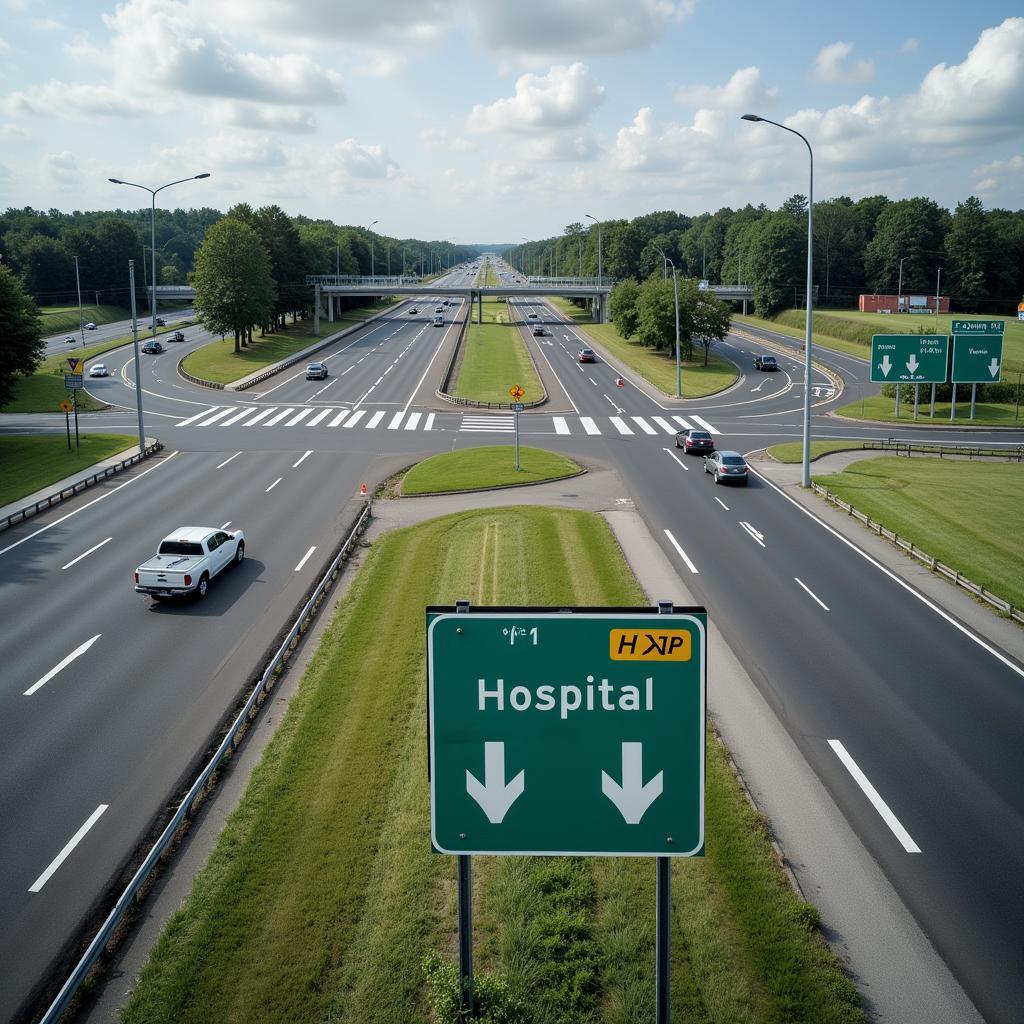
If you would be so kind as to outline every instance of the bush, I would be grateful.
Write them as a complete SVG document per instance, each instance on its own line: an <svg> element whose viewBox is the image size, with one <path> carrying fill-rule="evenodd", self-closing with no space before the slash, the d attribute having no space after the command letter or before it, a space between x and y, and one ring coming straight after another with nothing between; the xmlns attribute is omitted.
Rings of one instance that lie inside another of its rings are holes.
<svg viewBox="0 0 1024 1024"><path fill-rule="evenodd" d="M429 1001L437 1024L461 1024L468 1019L460 1010L459 974L456 962L442 958L436 951L430 950L423 958L422 965L429 989ZM474 976L475 1021L479 1024L529 1024L529 1018L525 1005L513 997L506 982L493 974L485 972Z"/></svg>
<svg viewBox="0 0 1024 1024"><path fill-rule="evenodd" d="M980 402L1013 404L1017 398L1017 382L1003 381L998 383L986 384L978 384L976 400ZM952 395L952 385L948 383L936 385L936 402L950 402ZM914 384L901 384L900 402L913 401L914 393ZM896 384L882 384L881 393L885 397L896 399ZM957 402L963 401L970 392L970 384L957 384ZM922 384L920 394L922 400L930 400L931 384Z"/></svg>

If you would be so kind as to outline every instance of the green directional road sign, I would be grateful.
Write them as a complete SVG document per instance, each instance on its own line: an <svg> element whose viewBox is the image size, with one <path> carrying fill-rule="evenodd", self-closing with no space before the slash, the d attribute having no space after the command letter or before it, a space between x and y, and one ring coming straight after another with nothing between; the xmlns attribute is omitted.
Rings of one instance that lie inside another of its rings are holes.
<svg viewBox="0 0 1024 1024"><path fill-rule="evenodd" d="M875 335L872 339L870 381L885 383L944 383L947 379L949 337L942 335Z"/></svg>
<svg viewBox="0 0 1024 1024"><path fill-rule="evenodd" d="M427 614L428 688L432 844L440 853L459 854L687 856L703 854L706 666L706 611L693 608L660 615L650 609L594 610L483 609L465 613L431 607Z"/></svg>
<svg viewBox="0 0 1024 1024"><path fill-rule="evenodd" d="M953 348L951 381L955 383L993 383L1001 380L1003 332L1005 323L1001 321L953 321Z"/></svg>

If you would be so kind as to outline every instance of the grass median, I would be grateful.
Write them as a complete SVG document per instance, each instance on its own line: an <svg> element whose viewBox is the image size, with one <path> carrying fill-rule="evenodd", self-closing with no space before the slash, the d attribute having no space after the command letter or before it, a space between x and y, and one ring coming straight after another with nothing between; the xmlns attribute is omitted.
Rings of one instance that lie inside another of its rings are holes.
<svg viewBox="0 0 1024 1024"><path fill-rule="evenodd" d="M901 400L899 417L895 416L895 398L879 395L864 397L834 411L839 415L852 419L863 419L890 423L947 424L952 423L965 426L980 425L1015 427L1024 425L1024 409L1013 404L976 402L974 420L970 418L970 387L962 385L958 388L955 419L950 420L951 403L936 401L934 418L930 417L930 388L922 386L917 417L915 422L912 401Z"/></svg>
<svg viewBox="0 0 1024 1024"><path fill-rule="evenodd" d="M76 447L72 432L72 448L68 450L66 434L26 436L12 435L0 437L0 505L11 503L92 466L138 443L137 437L115 434L83 434L80 438L80 447Z"/></svg>
<svg viewBox="0 0 1024 1024"><path fill-rule="evenodd" d="M1018 607L1024 607L1024 563L1019 540L1020 509L1024 506L1024 466L1018 463L989 463L939 459L882 457L858 461L839 474L816 476L814 480L858 509L970 579Z"/></svg>
<svg viewBox="0 0 1024 1024"><path fill-rule="evenodd" d="M125 1024L234 1020L255 1024L299 1020L384 1024L454 1023L431 1016L421 960L432 949L451 959L455 946L454 859L430 852L426 750L423 607L467 598L474 604L627 606L646 602L605 522L591 513L521 507L462 512L391 533L377 541L337 611L278 729L184 906L170 920L122 1013ZM862 1022L855 991L816 931L813 912L794 897L773 857L766 828L740 792L721 747L712 739L707 759L707 856L674 863L672 996L678 1021ZM654 865L650 860L474 857L477 971L498 973L530 1009L505 1022L620 1024L653 1018Z"/></svg>
<svg viewBox="0 0 1024 1024"><path fill-rule="evenodd" d="M812 441L810 448L810 457L812 461L827 454L842 451L861 450L863 446L860 440ZM788 442L772 446L767 449L767 453L781 463L788 464L802 463L803 442Z"/></svg>
<svg viewBox="0 0 1024 1024"><path fill-rule="evenodd" d="M452 392L455 396L482 403L510 404L513 400L509 393L511 387L518 383L524 390L524 402L533 402L543 396L543 389L519 328L511 323L511 316L507 302L503 299L488 297L483 301L484 323L471 322L463 342L463 351L457 379Z"/></svg>
<svg viewBox="0 0 1024 1024"><path fill-rule="evenodd" d="M575 476L584 471L572 460L560 454L531 447L521 447L520 452L520 471L515 470L514 444L500 446L485 446L438 454L419 463L406 474L401 483L401 494L407 496L502 487L538 483Z"/></svg>

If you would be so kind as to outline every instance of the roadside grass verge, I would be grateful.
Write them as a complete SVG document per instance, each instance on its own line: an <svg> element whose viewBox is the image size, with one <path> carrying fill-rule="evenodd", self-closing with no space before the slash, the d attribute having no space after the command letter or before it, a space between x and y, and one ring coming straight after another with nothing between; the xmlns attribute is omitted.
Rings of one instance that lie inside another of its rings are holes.
<svg viewBox="0 0 1024 1024"><path fill-rule="evenodd" d="M950 422L950 402L936 401L934 420L929 416L930 406L929 397L930 389L926 386L921 387L917 424L947 424L951 422L965 426L980 425L1017 427L1024 424L1024 408L1017 408L1014 404L977 402L975 408L975 418L970 420L970 386L959 385L956 406L957 417ZM897 423L914 423L912 401L901 400L899 417L894 416L895 398L876 395L861 399L835 410L838 415L852 419L863 419Z"/></svg>
<svg viewBox="0 0 1024 1024"><path fill-rule="evenodd" d="M1019 536L1020 517L1024 502L1024 466L1017 463L991 463L940 460L926 457L910 459L883 457L858 461L840 473L815 477L815 481L875 520L995 594L1019 607L1024 606L1024 565Z"/></svg>
<svg viewBox="0 0 1024 1024"><path fill-rule="evenodd" d="M515 470L514 444L469 448L435 455L415 465L404 477L401 484L401 494L405 496L509 486L516 484L537 483L574 476L582 472L582 467L572 460L557 453L531 447L520 447L520 472Z"/></svg>
<svg viewBox="0 0 1024 1024"><path fill-rule="evenodd" d="M8 435L0 437L0 506L13 502L85 469L128 448L137 443L137 437L115 434L81 434L79 447L75 447L72 437L72 448L68 451L66 433L50 435Z"/></svg>
<svg viewBox="0 0 1024 1024"><path fill-rule="evenodd" d="M824 455L840 451L859 450L863 447L860 440L842 440L816 441L812 440L810 448L810 457L812 461ZM802 462L802 442L787 442L772 446L767 449L767 453L780 463L793 464Z"/></svg>
<svg viewBox="0 0 1024 1024"><path fill-rule="evenodd" d="M589 324L594 323L590 307L581 307L574 304L571 300L558 296L547 296L546 300L553 305L556 309L576 324Z"/></svg>
<svg viewBox="0 0 1024 1024"><path fill-rule="evenodd" d="M519 328L511 323L507 303L496 299L484 301L484 324L471 323L464 339L462 357L457 379L452 393L456 396L484 403L511 403L510 388L517 383L525 390L525 402L534 401L542 396L543 390Z"/></svg>
<svg viewBox="0 0 1024 1024"><path fill-rule="evenodd" d="M78 334L80 325L78 306L40 306L39 311L43 325L44 337L60 334ZM92 322L100 325L130 318L131 312L129 308L110 305L83 305L81 316L81 324Z"/></svg>
<svg viewBox="0 0 1024 1024"><path fill-rule="evenodd" d="M676 395L676 368L674 350L670 353L659 352L622 337L614 323L587 324L581 333L590 335L610 352L613 357L633 372L643 377L664 394L671 397ZM730 361L715 354L713 348L709 355L708 366L704 367L703 350L695 349L693 361L682 361L682 394L684 398L700 398L724 390L739 378L738 368Z"/></svg>
<svg viewBox="0 0 1024 1024"><path fill-rule="evenodd" d="M454 859L429 852L423 607L467 598L475 605L646 605L608 526L596 515L529 506L461 512L391 533L376 541L329 626L272 741L184 906L169 922L121 1015L124 1023L323 1020L348 1024L455 1024L432 1017L421 964L428 950L454 957ZM773 857L764 824L746 802L716 741L708 752L707 857L674 863L673 1000L693 1011L674 1019L724 1024L735 1020L851 1024L863 1021L854 989L815 930L813 912L795 899ZM654 864L649 860L474 857L476 962L479 972L496 971L526 1002L532 1024L648 1021L653 1005Z"/></svg>

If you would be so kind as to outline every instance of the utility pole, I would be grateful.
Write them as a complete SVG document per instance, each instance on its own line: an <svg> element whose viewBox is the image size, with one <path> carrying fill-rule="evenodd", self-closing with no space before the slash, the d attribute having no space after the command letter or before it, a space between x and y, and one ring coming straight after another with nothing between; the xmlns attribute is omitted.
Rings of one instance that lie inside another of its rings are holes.
<svg viewBox="0 0 1024 1024"><path fill-rule="evenodd" d="M76 285L78 297L78 303L80 319L80 335L83 348L85 347L84 327L84 323L80 283L79 272L79 258L76 254L73 258L74 259L76 275Z"/></svg>

